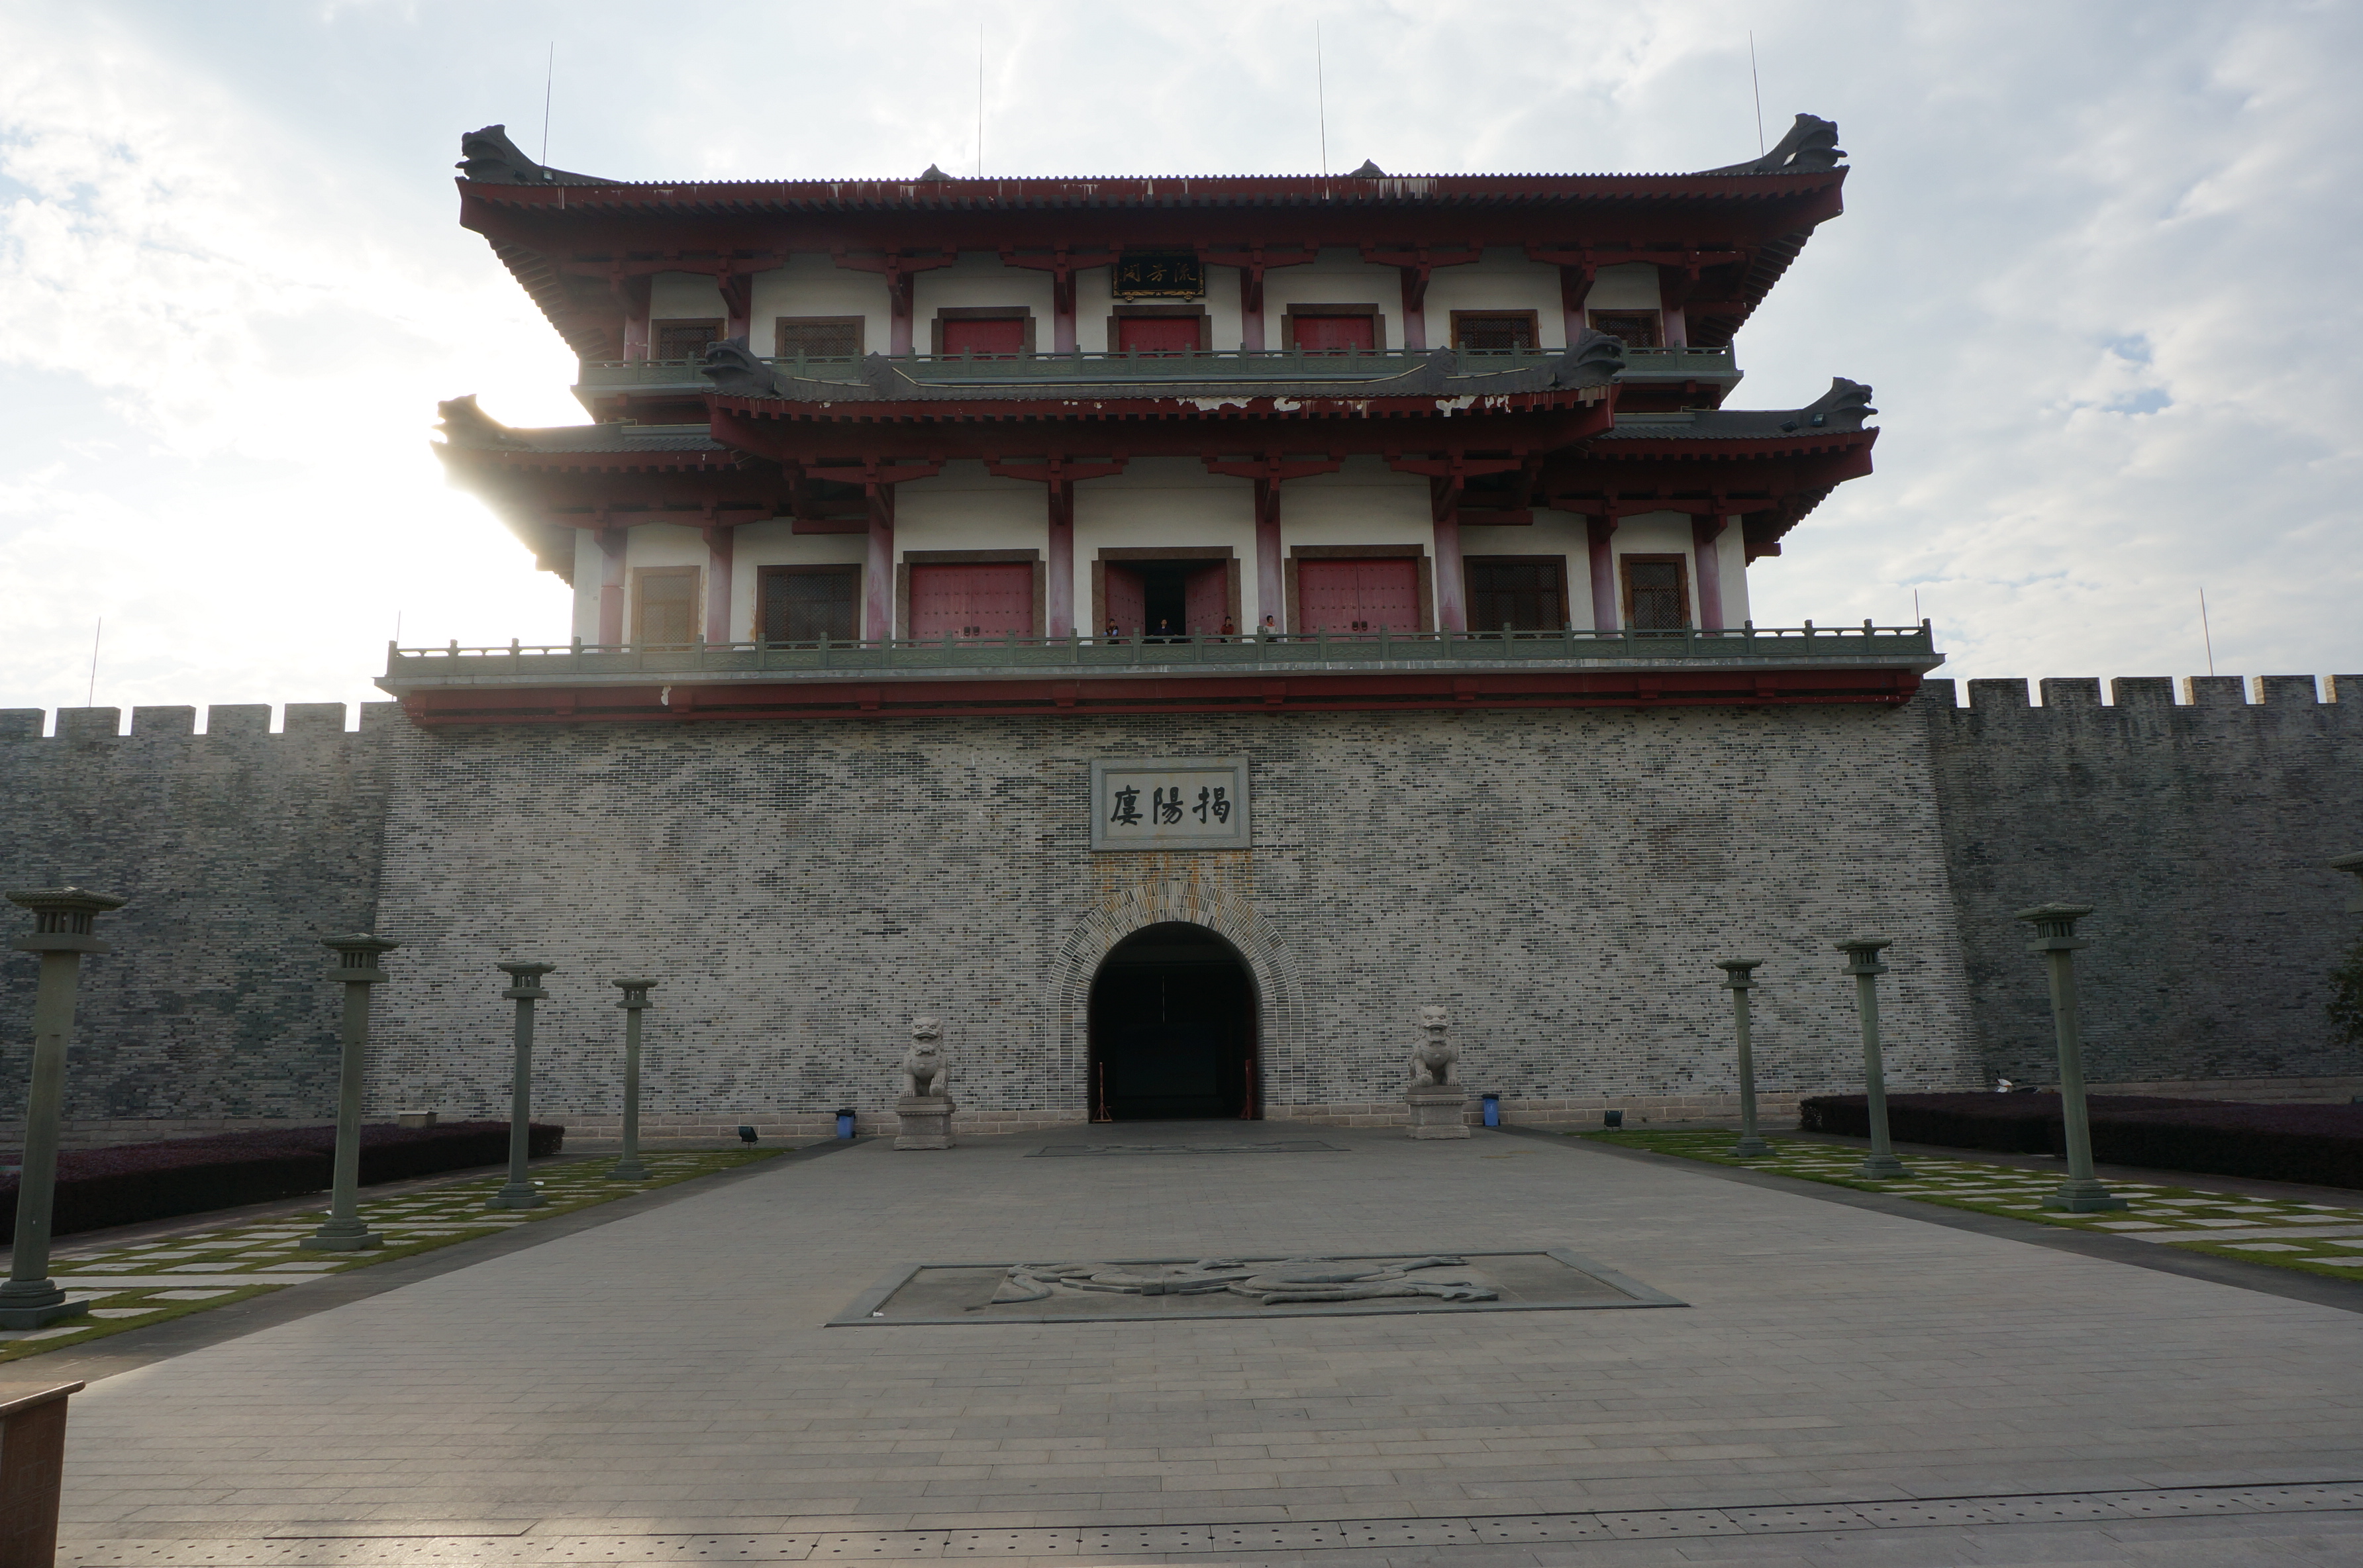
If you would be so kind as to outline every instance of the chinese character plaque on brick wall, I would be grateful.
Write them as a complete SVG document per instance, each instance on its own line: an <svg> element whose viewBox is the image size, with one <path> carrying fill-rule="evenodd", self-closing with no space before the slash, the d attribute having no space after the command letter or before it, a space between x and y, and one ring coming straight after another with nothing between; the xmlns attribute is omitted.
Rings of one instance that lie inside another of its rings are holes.
<svg viewBox="0 0 2363 1568"><path fill-rule="evenodd" d="M1245 758L1191 758L1171 760L1093 761L1091 766L1092 847L1094 851L1223 849L1249 848L1248 764Z"/></svg>

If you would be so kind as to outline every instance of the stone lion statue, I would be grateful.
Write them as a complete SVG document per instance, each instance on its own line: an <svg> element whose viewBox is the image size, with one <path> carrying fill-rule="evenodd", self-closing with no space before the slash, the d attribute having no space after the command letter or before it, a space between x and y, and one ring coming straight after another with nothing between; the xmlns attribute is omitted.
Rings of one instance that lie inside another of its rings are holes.
<svg viewBox="0 0 2363 1568"><path fill-rule="evenodd" d="M939 1019L921 1016L912 1022L912 1043L903 1061L906 1095L913 1097L939 1097L948 1094L948 1063L941 1043L942 1027Z"/></svg>
<svg viewBox="0 0 2363 1568"><path fill-rule="evenodd" d="M1452 1086L1458 1082L1455 1067L1459 1056L1459 1048L1448 1041L1446 1032L1448 1023L1448 1010L1440 1006L1423 1006L1419 1011L1419 1023L1426 1035L1414 1046L1411 1054L1412 1087L1415 1088Z"/></svg>

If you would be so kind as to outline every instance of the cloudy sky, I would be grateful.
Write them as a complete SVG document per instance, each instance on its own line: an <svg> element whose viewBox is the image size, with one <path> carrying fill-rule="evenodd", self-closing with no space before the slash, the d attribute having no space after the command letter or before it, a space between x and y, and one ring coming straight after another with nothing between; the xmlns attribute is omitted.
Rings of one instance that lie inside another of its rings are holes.
<svg viewBox="0 0 2363 1568"><path fill-rule="evenodd" d="M503 120L528 152L539 147L550 46L549 160L623 179L889 176L975 168L979 23L983 30L984 171L997 174L1317 172L1322 156L1313 74L1315 23L1325 44L1329 164L1410 172L1682 171L1751 157L1758 143L1747 30L1752 27L1768 136L1803 109L1836 119L1855 162L1846 216L1825 226L1740 338L1741 406L1795 406L1843 374L1874 384L1883 428L1876 476L1844 486L1751 579L1759 624L1934 617L1954 676L2203 674L2202 588L2220 673L2363 672L2357 192L2363 192L2363 7L2352 4L1932 3L1825 7L1627 3L962 4L369 3L119 4L0 7L0 708L82 704L100 619L99 705L366 700L398 619L404 642L563 640L566 597L472 499L444 487L427 447L436 401L471 391L511 424L574 423L569 356L477 237L457 227L451 166L462 129Z"/></svg>

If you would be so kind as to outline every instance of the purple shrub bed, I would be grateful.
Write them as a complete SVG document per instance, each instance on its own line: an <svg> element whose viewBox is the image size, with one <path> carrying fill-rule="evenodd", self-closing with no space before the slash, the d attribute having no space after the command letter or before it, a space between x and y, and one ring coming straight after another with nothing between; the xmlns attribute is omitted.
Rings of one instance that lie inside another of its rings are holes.
<svg viewBox="0 0 2363 1568"><path fill-rule="evenodd" d="M61 1235L312 1193L331 1186L335 1126L322 1125L61 1153L51 1233ZM508 1123L484 1120L416 1129L381 1123L363 1127L360 1180L368 1185L505 1162L507 1156ZM18 1176L14 1170L0 1177L0 1242L12 1242ZM529 1150L536 1157L556 1153L562 1146L563 1126L536 1123L530 1129Z"/></svg>
<svg viewBox="0 0 2363 1568"><path fill-rule="evenodd" d="M2093 1110L2091 1124L2095 1160L2107 1164L2221 1175L2351 1188L2363 1188L2363 1106L2324 1104L2258 1104L2213 1101L2202 1109L2152 1104L2150 1109Z"/></svg>
<svg viewBox="0 0 2363 1568"><path fill-rule="evenodd" d="M2053 1154L2061 1136L2060 1101L2055 1093L1970 1093L1895 1094L1887 1098L1890 1136L1903 1142L2025 1154ZM1860 1137L1869 1135L1868 1100L1860 1095L1814 1097L1801 1101L1800 1130ZM2126 1096L2091 1096L2087 1099L2091 1114L2214 1105L2219 1102Z"/></svg>

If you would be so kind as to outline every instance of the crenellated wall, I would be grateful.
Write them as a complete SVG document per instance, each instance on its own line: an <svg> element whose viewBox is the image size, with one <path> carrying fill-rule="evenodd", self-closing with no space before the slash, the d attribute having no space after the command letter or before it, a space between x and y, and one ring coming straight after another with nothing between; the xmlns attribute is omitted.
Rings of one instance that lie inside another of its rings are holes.
<svg viewBox="0 0 2363 1568"><path fill-rule="evenodd" d="M2171 682L2047 680L2035 707L2023 681L1931 681L1905 710L1813 708L1044 721L978 719L416 730L393 706L290 705L283 734L256 707L139 710L124 735L115 709L0 713L0 887L75 881L128 897L83 989L69 1114L85 1124L325 1117L332 1102L337 1004L319 936L372 925L405 942L381 1001L373 1107L483 1114L505 1104L506 1017L493 961L522 953L560 963L543 1029L540 1103L561 1117L613 1114L613 973L649 966L667 977L650 1050L650 1115L772 1121L885 1100L905 1018L924 1009L956 1021L965 1104L1005 1117L1081 1114L1082 1006L1097 952L1147 918L1195 920L1228 935L1259 975L1269 1103L1301 1115L1363 1114L1389 1101L1413 1006L1448 1001L1472 1077L1530 1107L1710 1102L1730 1091L1725 1003L1710 960L1742 946L1768 956L1758 1028L1768 1093L1789 1096L1853 1081L1851 1001L1831 940L1869 931L1897 941L1887 1005L1899 1088L2053 1077L2044 974L2012 911L2057 898L2096 904L2080 965L2091 1076L2099 1081L2334 1078L2363 1068L2330 1043L2323 975L2361 932L2328 857L2363 845L2363 677L2341 677L2318 702L2311 677ZM1089 854L1079 805L1092 757L1241 754L1255 766L1256 849L1163 860ZM20 1110L34 965L0 955L0 1124Z"/></svg>
<svg viewBox="0 0 2363 1568"><path fill-rule="evenodd" d="M361 730L349 734L345 704L287 704L283 733L272 733L269 705L214 705L200 735L193 707L138 707L124 735L116 708L60 710L56 735L42 738L40 710L0 710L0 888L78 883L128 898L126 908L102 922L115 952L85 961L69 1084L68 1115L77 1121L157 1120L183 1122L327 1115L333 1107L339 999L320 978L329 957L317 938L374 920L387 786L385 738L409 726L393 702L363 705ZM21 1117L36 965L12 953L0 956L0 1120ZM24 923L10 907L0 917L11 937Z"/></svg>
<svg viewBox="0 0 2363 1568"><path fill-rule="evenodd" d="M2335 1045L2323 1012L2328 968L2363 934L2363 922L2344 911L2353 879L2326 867L2332 856L2363 847L2363 676L2329 677L2322 701L2313 677L2192 678L2150 678L2113 679L2105 706L2099 679L2044 679L2034 707L2025 680L1969 680L1964 706L1953 680L1928 680L1912 708L1925 723L1964 955L1988 1073L2044 1082L2056 1080L2054 1033L2044 969L2014 911L2060 900L2096 906L2080 929L2094 944L2078 955L2083 1027L2093 1079L2124 1081L2301 1077L2363 1072L2356 1053Z"/></svg>

